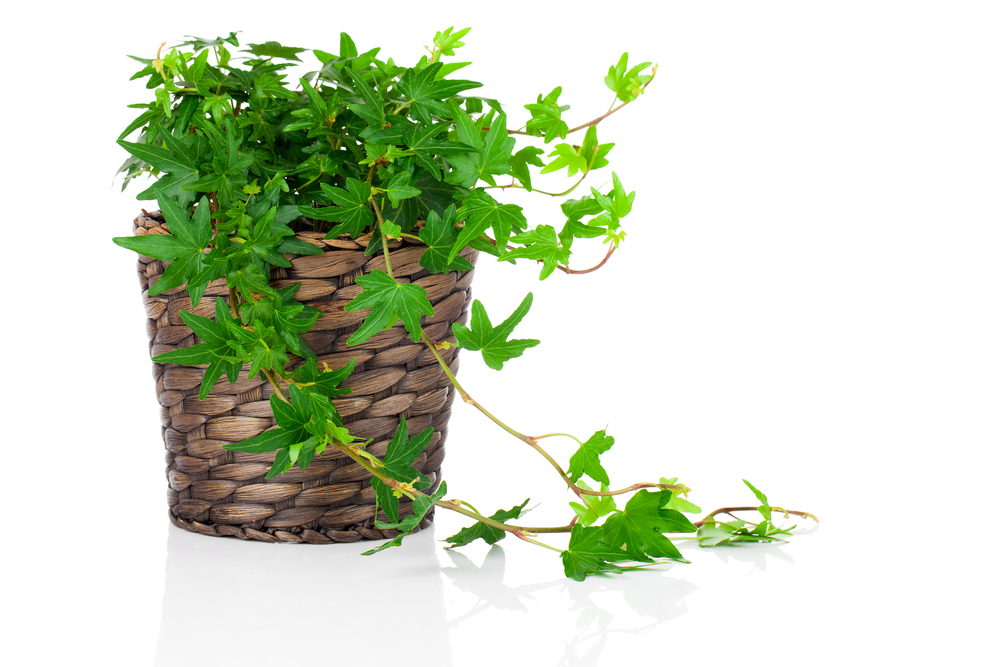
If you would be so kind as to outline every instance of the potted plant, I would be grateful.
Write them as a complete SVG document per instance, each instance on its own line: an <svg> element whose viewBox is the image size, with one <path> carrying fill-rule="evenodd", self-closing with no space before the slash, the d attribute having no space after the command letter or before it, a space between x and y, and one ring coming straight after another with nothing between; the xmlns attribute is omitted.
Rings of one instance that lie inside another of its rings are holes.
<svg viewBox="0 0 1000 667"><path fill-rule="evenodd" d="M316 68L290 86L286 70L307 50L273 42L251 43L234 57L240 38L191 39L146 60L137 75L155 95L118 139L130 156L121 169L125 183L146 173L157 180L137 198L157 202L160 211L137 217L133 236L114 238L116 244L138 252L167 451L172 521L194 532L268 541L325 543L390 538L367 554L400 544L405 535L426 525L436 508L462 513L472 524L447 540L453 548L480 539L492 544L507 535L559 552L569 577L628 570L662 559L684 560L667 535L676 532L705 546L780 539L790 531L774 523L774 512L811 516L778 508L747 482L760 505L722 508L693 523L684 514L700 512L677 479L644 480L623 488L613 485L600 459L615 441L604 429L586 438L560 433L532 437L501 421L471 396L456 378L458 351L477 352L496 371L539 342L512 334L532 305L530 292L503 321L468 293L475 263L483 252L504 262L528 261L544 279L554 272L589 273L605 265L626 235L622 226L635 198L615 172L608 190L580 187L590 174L607 166L612 144L598 141L599 123L638 99L656 74L650 62L629 66L627 53L610 67L605 82L617 100L608 111L572 129L564 119L560 87L524 106L532 116L522 129L511 129L499 101L473 95L480 83L451 76L468 63L448 62L468 30L437 32L430 52L409 68L379 58L379 48L362 51L342 32L338 54L315 50ZM466 502L449 498L440 471L451 404L456 396L536 452L575 496L569 520L557 527L516 524L527 502L487 515ZM562 225L530 225L519 206L497 199L509 187L562 199ZM605 259L591 268L571 264L574 243L606 243ZM574 184L563 192L541 192L531 184L534 173L567 172ZM542 445L550 437L572 437L577 451L560 463ZM538 537L550 533L568 533L568 545L559 549ZM731 514L745 509L761 514L755 523ZM517 147L517 137L531 137L543 144Z"/></svg>

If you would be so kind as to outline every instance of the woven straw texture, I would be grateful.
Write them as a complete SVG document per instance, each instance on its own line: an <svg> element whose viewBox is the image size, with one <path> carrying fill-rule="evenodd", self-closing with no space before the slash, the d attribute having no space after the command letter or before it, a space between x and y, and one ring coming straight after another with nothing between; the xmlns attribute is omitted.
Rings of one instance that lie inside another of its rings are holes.
<svg viewBox="0 0 1000 667"><path fill-rule="evenodd" d="M275 455L224 451L221 446L251 437L274 425L268 401L274 389L258 377L248 379L246 367L233 385L223 376L205 400L197 400L204 367L153 364L166 453L170 519L179 527L203 534L273 542L330 543L395 537L397 531L375 529L374 493L368 472L332 447L302 470L296 466L280 476L264 480ZM356 357L356 369L343 384L353 392L334 401L352 435L374 441L367 450L382 456L403 415L411 435L433 425L435 434L414 465L438 484L454 390L429 349L412 342L400 323L357 346L347 346L346 339L359 327L368 311L348 312L343 307L362 290L354 283L357 276L385 267L384 258L363 255L365 240L323 239L323 233L301 232L298 237L324 249L324 255L290 257L293 267L272 269L271 284L277 288L303 283L295 297L323 313L304 340L330 368L339 368ZM179 317L181 309L213 317L215 298L229 299L224 279L211 283L198 307L194 308L182 287L149 297L147 288L163 274L164 262L141 256L137 269L145 301L151 356L201 342ZM432 276L418 264L423 245L395 242L390 245L394 277L425 287L436 315L422 319L425 330L434 340L455 342L450 330L453 322L466 322L473 270ZM145 212L133 221L135 235L167 233L161 214ZM454 373L458 370L457 347L440 352ZM401 502L400 516L413 513L409 502ZM462 255L474 263L477 252L467 248ZM426 528L433 516L430 512L420 526ZM294 366L303 361L289 354Z"/></svg>

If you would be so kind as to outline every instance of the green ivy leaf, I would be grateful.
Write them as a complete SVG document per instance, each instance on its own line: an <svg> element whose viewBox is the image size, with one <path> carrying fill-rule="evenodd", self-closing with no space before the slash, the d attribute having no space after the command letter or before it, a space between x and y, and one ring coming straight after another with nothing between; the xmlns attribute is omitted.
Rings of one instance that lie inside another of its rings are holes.
<svg viewBox="0 0 1000 667"><path fill-rule="evenodd" d="M577 482L582 475L586 474L592 479L605 485L610 483L608 475L600 462L600 455L609 450L614 445L614 438L606 435L605 429L596 432L585 442L581 444L576 453L571 456L567 472L572 482Z"/></svg>
<svg viewBox="0 0 1000 667"><path fill-rule="evenodd" d="M269 41L262 44L248 44L249 48L244 50L255 55L266 58L279 58L292 61L301 62L301 59L296 55L308 50L304 48L290 47L286 47L275 41Z"/></svg>
<svg viewBox="0 0 1000 667"><path fill-rule="evenodd" d="M155 356L156 363L172 363L182 365L194 365L207 364L213 362L214 356L206 343L199 343L189 347L181 348Z"/></svg>
<svg viewBox="0 0 1000 667"><path fill-rule="evenodd" d="M570 109L569 105L558 106L558 98L562 91L562 87L555 87L544 99L540 93L536 103L524 105L524 108L531 112L532 118L526 123L526 131L535 136L544 136L544 143L548 143L557 137L565 139L569 130L568 126L561 118L561 113Z"/></svg>
<svg viewBox="0 0 1000 667"><path fill-rule="evenodd" d="M391 540L373 549L362 553L362 555L371 555L392 547L400 546L404 537L416 528L433 505L447 493L447 483L442 481L440 487L432 496L420 495L415 498L412 504L414 513L395 523L375 522L376 527L382 529L395 529L402 532Z"/></svg>
<svg viewBox="0 0 1000 667"><path fill-rule="evenodd" d="M155 295L189 282L189 288L194 287L189 281L199 274L205 265L204 250L212 238L208 199L203 196L192 219L182 207L169 198L159 200L160 209L172 235L153 235L114 238L113 242L120 246L160 260L170 262L163 274L149 289L149 295ZM192 296L193 305L197 305L201 292L197 290ZM202 286L209 281L205 280Z"/></svg>
<svg viewBox="0 0 1000 667"><path fill-rule="evenodd" d="M588 576L602 574L616 574L628 570L638 569L636 566L618 566L618 562L635 560L649 561L639 554L630 553L619 548L613 548L604 541L604 529L600 527L588 527L578 523L572 529L568 548L561 553L565 574L574 580L582 581Z"/></svg>
<svg viewBox="0 0 1000 667"><path fill-rule="evenodd" d="M429 443L433 435L434 427L429 427L410 440L405 418L401 416L399 425L394 436L388 446L380 472L398 481L413 484L416 489L428 488L431 484L431 480L412 465ZM371 484L376 494L376 504L385 512L391 523L399 522L398 511L399 499L391 487L378 478L372 478Z"/></svg>
<svg viewBox="0 0 1000 667"><path fill-rule="evenodd" d="M544 262L539 279L545 279L561 264L566 264L570 256L570 250L561 246L554 228L548 225L540 225L535 229L512 237L511 241L525 246L507 252L501 258L506 261L512 261L519 258L526 258Z"/></svg>
<svg viewBox="0 0 1000 667"><path fill-rule="evenodd" d="M544 168L545 164L538 156L544 153L542 149L532 146L528 146L513 154L509 160L511 174L520 182L528 192L532 191L531 175L528 166L531 165Z"/></svg>
<svg viewBox="0 0 1000 667"><path fill-rule="evenodd" d="M477 124L473 123L467 113L459 107L457 103L451 102L450 112L455 119L459 141L474 148L478 152L452 155L449 159L453 170L444 178L447 182L466 187L472 187L481 179L493 187L497 184L492 176L510 173L510 158L516 142L514 138L508 136L506 124L506 114L500 114L494 118L486 135L482 136Z"/></svg>
<svg viewBox="0 0 1000 667"><path fill-rule="evenodd" d="M472 306L471 328L459 323L453 324L453 332L460 346L464 349L482 352L485 363L494 370L501 370L505 362L513 358L521 356L526 349L538 345L540 341L533 339L521 339L507 340L515 327L527 313L531 306L533 295L529 293L514 312L495 329L491 323L484 307L479 300L475 300Z"/></svg>
<svg viewBox="0 0 1000 667"><path fill-rule="evenodd" d="M421 191L417 188L411 186L410 181L410 174L405 172L401 172L393 177L386 187L385 191L391 201L392 208L398 208L401 201L407 199L420 195Z"/></svg>
<svg viewBox="0 0 1000 667"><path fill-rule="evenodd" d="M419 195L401 201L400 206L383 210L383 216L392 220L401 227L403 232L410 232L421 218L425 220L432 211L440 216L444 216L446 207L452 204L459 194L459 188L436 179L424 169L417 169L412 185L421 191Z"/></svg>
<svg viewBox="0 0 1000 667"><path fill-rule="evenodd" d="M453 26L442 32L436 32L433 43L436 50L446 56L454 56L454 50L465 45L460 39L472 29L468 27L460 30L452 34Z"/></svg>
<svg viewBox="0 0 1000 667"><path fill-rule="evenodd" d="M554 172L566 167L568 176L574 176L578 171L585 174L590 171L599 169L609 164L605 156L614 147L614 143L601 144L597 142L597 127L593 125L588 128L582 146L572 146L568 144L559 144L549 156L557 158L541 170L542 174Z"/></svg>
<svg viewBox="0 0 1000 667"><path fill-rule="evenodd" d="M653 64L649 62L644 62L627 70L628 55L626 51L621 57L617 64L610 67L605 82L608 88L614 92L617 98L623 102L631 102L638 98L643 86L652 79L652 75L642 75L641 72Z"/></svg>
<svg viewBox="0 0 1000 667"><path fill-rule="evenodd" d="M672 493L670 500L663 508L676 510L680 512L689 513L700 514L702 511L700 507L692 503L676 493ZM678 478L667 478L661 477L659 481L662 484L671 485L676 484Z"/></svg>
<svg viewBox="0 0 1000 667"><path fill-rule="evenodd" d="M465 199L457 214L460 220L464 220L465 224L458 236L449 256L449 261L453 260L466 245L492 227L496 243L502 254L513 231L526 229L527 223L520 206L512 204L500 204L483 190L473 190Z"/></svg>
<svg viewBox="0 0 1000 667"><path fill-rule="evenodd" d="M463 257L457 256L449 262L450 251L459 233L455 226L456 210L453 203L446 210L443 218L432 210L425 220L425 226L420 230L419 238L427 247L420 259L420 265L433 273L447 273L451 270L471 270L474 266Z"/></svg>
<svg viewBox="0 0 1000 667"><path fill-rule="evenodd" d="M507 532L476 521L474 525L464 528L454 535L443 540L451 544L448 549L464 546L478 539L482 539L488 544L492 545L505 537ZM500 510L487 518L503 523L520 516L530 499L526 499L523 503L508 510Z"/></svg>
<svg viewBox="0 0 1000 667"><path fill-rule="evenodd" d="M482 83L466 80L436 80L436 76L443 64L435 62L419 72L412 68L406 70L398 84L399 90L412 101L410 108L411 114L425 125L432 125L432 115L443 116L449 115L448 106L442 102L466 90L482 87Z"/></svg>
<svg viewBox="0 0 1000 667"><path fill-rule="evenodd" d="M398 283L384 271L376 270L370 274L357 277L356 282L365 289L345 307L346 312L372 308L363 325L347 341L349 345L354 345L365 341L378 332L390 328L401 319L412 340L418 342L420 334L420 315L432 316L435 312L427 297L427 291L418 285Z"/></svg>
<svg viewBox="0 0 1000 667"><path fill-rule="evenodd" d="M682 514L674 510L663 509L670 496L670 491L653 492L643 489L635 494L626 505L624 511L612 514L604 523L604 541L613 548L627 547L628 551L652 557L662 557L683 561L683 557L673 544L663 533L668 532L696 532L697 528Z"/></svg>
<svg viewBox="0 0 1000 667"><path fill-rule="evenodd" d="M766 495L757 489L748 481L744 478L744 482L748 488L749 487L761 504L758 508L758 510L764 518L764 519L771 522L771 510Z"/></svg>
<svg viewBox="0 0 1000 667"><path fill-rule="evenodd" d="M598 519L611 513L617 508L613 496L598 496L583 494L582 499L584 504L569 502L570 506L579 518L578 524L585 526L589 526L595 523ZM586 490L592 490L583 480L577 480L577 485ZM602 484L600 489L603 493L609 491L607 484Z"/></svg>
<svg viewBox="0 0 1000 667"><path fill-rule="evenodd" d="M327 233L326 238L335 238L341 234L347 233L353 238L360 236L366 228L374 222L374 214L368 204L371 194L371 186L367 183L349 177L346 182L347 189L335 188L325 183L321 184L322 191L336 206L325 207L316 209L306 206L297 206L302 215L318 220L341 223Z"/></svg>

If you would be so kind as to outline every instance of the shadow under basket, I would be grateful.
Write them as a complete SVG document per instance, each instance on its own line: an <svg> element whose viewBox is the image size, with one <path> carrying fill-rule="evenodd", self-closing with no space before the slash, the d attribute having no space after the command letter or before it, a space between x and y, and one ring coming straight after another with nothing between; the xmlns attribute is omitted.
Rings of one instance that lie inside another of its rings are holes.
<svg viewBox="0 0 1000 667"><path fill-rule="evenodd" d="M236 384L220 378L204 401L197 398L205 367L155 363L154 374L166 449L169 515L175 525L200 534L266 541L323 544L395 537L399 531L375 529L375 498L368 471L331 447L302 470L296 466L276 477L264 479L275 455L225 451L222 446L252 437L275 425L270 407L271 385L243 369ZM363 255L367 239L324 239L320 232L300 232L296 236L325 250L322 255L289 256L293 267L272 269L271 285L278 289L301 282L296 299L323 312L311 331L301 336L323 363L336 370L356 358L355 371L340 385L353 391L333 401L352 435L373 441L366 449L381 458L403 416L411 436L432 425L434 436L414 465L434 482L431 491L439 485L450 408L456 392L430 350L411 340L400 322L359 345L347 346L349 335L359 328L368 311L350 312L343 309L362 289L354 283L357 277L385 267L384 257ZM151 356L201 342L179 317L182 309L213 318L216 298L229 299L224 279L211 283L195 309L182 287L149 297L148 288L163 274L165 263L142 255L137 268L145 302ZM394 277L426 288L435 314L421 321L432 340L454 342L452 323L466 323L473 270L431 275L418 263L425 247L418 243L394 241L390 246ZM144 213L134 220L135 236L168 232L160 212ZM457 347L440 351L453 373L458 370ZM400 502L400 517L413 513L410 502ZM461 255L474 264L478 253L468 248ZM433 517L433 507L419 527L427 527ZM293 367L303 360L289 355Z"/></svg>

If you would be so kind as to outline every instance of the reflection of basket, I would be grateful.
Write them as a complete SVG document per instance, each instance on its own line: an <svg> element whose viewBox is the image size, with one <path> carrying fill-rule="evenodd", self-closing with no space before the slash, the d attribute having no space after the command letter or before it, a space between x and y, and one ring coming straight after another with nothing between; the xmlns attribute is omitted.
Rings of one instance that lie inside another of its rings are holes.
<svg viewBox="0 0 1000 667"><path fill-rule="evenodd" d="M263 479L275 455L224 451L222 445L251 437L275 425L268 400L274 389L259 377L248 378L246 367L234 385L222 377L205 400L197 400L204 367L153 364L168 462L170 521L183 528L203 534L275 542L329 543L393 537L398 531L374 529L375 508L369 473L332 447L302 470L296 467L267 481ZM356 276L386 267L382 256L364 256L364 240L323 240L323 233L300 232L297 237L325 248L325 254L293 257L291 269L273 268L272 285L279 288L302 282L296 298L324 313L303 339L330 368L339 368L355 357L356 369L342 385L354 391L333 400L352 435L373 441L367 450L382 457L402 414L411 436L433 425L435 434L414 465L438 484L447 424L455 391L430 350L411 341L400 323L357 346L347 346L346 339L359 327L367 311L347 312L342 308L362 290L355 283ZM425 288L436 314L421 321L432 340L455 342L450 330L453 322L465 322L474 270L432 276L418 264L424 246L393 241L392 269L397 280L409 280ZM180 310L191 310L191 303L183 287L150 297L145 291L164 271L164 263L141 255L138 274L144 292L151 356L200 342L179 316ZM194 313L213 317L215 299L229 297L224 279L211 283ZM165 232L162 215L145 212L134 221L135 235ZM457 369L457 347L440 351L454 373ZM409 502L400 503L400 517L412 513ZM477 252L468 248L461 254L474 263ZM426 528L432 514L420 526Z"/></svg>

